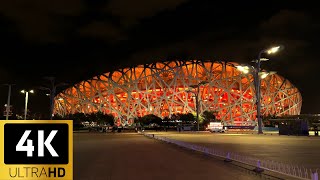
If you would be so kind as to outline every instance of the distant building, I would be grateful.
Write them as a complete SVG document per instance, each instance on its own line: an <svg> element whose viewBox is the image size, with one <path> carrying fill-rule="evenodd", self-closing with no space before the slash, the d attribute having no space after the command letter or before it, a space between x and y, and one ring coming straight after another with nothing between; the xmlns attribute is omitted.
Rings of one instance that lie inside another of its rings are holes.
<svg viewBox="0 0 320 180"><path fill-rule="evenodd" d="M196 113L196 88L191 92L186 91L192 86L197 85L201 82L205 81L209 83L199 86L199 111L200 115L205 111L216 111L216 120L221 120L227 125L252 125L256 120L256 101L254 83L252 74L243 74L235 67L238 63L191 60L189 61L179 61L161 62L141 65L120 69L97 76L85 81L76 84L72 87L63 91L55 97L55 107L54 112L60 115L64 115L77 112L90 113L99 111L112 114L120 120L132 124L135 117L140 117L149 114L153 114L163 118L178 113ZM302 98L298 89L288 80L278 74L274 74L267 77L261 81L261 91L262 115L274 115L278 116L287 115L296 115L300 114L302 103Z"/></svg>
<svg viewBox="0 0 320 180"><path fill-rule="evenodd" d="M276 122L277 125L279 129L279 135L303 135L308 136L309 134L309 127L308 120L296 118L292 118L290 119L271 119L270 121Z"/></svg>

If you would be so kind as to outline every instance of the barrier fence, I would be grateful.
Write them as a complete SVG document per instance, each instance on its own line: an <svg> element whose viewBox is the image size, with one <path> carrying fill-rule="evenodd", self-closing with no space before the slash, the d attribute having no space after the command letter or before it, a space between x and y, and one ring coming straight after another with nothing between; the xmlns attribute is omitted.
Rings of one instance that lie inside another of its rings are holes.
<svg viewBox="0 0 320 180"><path fill-rule="evenodd" d="M313 169L301 167L302 166L291 165L279 162L267 160L261 160L240 154L232 152L228 152L218 149L210 147L210 148L185 142L176 140L161 136L157 136L153 134L149 134L143 133L145 136L159 140L169 143L175 144L182 147L207 154L207 155L211 155L219 157L224 158L226 162L234 161L255 167L253 170L256 172L262 172L265 170L282 174L292 177L301 179L312 180L318 180L318 169L313 170Z"/></svg>

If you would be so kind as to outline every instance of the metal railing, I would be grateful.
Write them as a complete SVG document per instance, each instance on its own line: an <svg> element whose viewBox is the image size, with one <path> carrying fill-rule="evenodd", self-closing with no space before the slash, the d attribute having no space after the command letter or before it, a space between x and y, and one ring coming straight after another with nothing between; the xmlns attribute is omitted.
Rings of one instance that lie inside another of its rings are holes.
<svg viewBox="0 0 320 180"><path fill-rule="evenodd" d="M253 171L260 172L267 170L273 172L279 173L285 175L296 178L310 180L318 180L318 169L305 168L300 166L286 164L284 163L268 160L261 160L244 155L237 153L231 152L227 152L223 150L215 148L210 147L210 148L185 142L176 140L161 136L157 136L153 134L149 134L143 133L145 136L149 137L169 143L175 144L182 147L204 153L210 155L216 156L218 157L225 158L225 161L229 162L230 161L234 161L255 167Z"/></svg>

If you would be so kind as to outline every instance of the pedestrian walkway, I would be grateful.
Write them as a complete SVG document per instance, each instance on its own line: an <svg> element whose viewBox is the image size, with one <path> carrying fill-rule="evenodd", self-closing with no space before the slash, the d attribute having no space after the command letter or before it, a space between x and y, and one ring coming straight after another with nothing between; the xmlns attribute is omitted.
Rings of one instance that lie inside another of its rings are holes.
<svg viewBox="0 0 320 180"><path fill-rule="evenodd" d="M156 180L193 180L197 179L202 180L210 179L225 180L237 180L266 179L266 178L250 170L235 164L226 163L222 160L211 157L175 146L134 133L99 134L93 133L76 133L74 136L74 179L77 180L129 180L145 180L149 179ZM279 178L267 177L269 179L277 179Z"/></svg>

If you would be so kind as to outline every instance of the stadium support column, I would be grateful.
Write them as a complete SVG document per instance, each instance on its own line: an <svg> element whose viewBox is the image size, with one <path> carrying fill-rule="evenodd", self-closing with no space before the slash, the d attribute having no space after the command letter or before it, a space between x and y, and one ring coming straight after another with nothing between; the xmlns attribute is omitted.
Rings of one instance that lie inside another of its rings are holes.
<svg viewBox="0 0 320 180"><path fill-rule="evenodd" d="M210 82L206 81L201 81L201 82L195 85L192 85L188 86L194 89L196 89L196 92L190 91L192 90L188 90L185 92L189 92L193 93L196 99L196 115L197 127L197 131L199 131L199 116L200 104L199 100L200 101L199 97L200 93L200 86L204 85Z"/></svg>
<svg viewBox="0 0 320 180"><path fill-rule="evenodd" d="M196 99L196 111L197 125L197 131L199 131L199 93L200 89L198 84L197 88Z"/></svg>
<svg viewBox="0 0 320 180"><path fill-rule="evenodd" d="M52 120L54 107L54 100L56 93L57 87L61 86L65 86L68 84L66 83L62 83L56 84L55 81L55 77L46 77L43 79L49 80L50 82L49 87L40 87L40 89L49 91L48 97L49 95L50 99L50 110L49 119Z"/></svg>

